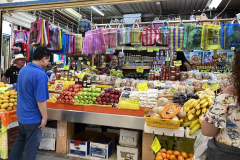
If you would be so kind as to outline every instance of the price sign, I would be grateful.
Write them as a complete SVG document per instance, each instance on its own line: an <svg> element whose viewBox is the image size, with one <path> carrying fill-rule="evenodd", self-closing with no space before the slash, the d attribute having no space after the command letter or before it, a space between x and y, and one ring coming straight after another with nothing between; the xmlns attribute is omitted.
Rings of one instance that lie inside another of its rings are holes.
<svg viewBox="0 0 240 160"><path fill-rule="evenodd" d="M177 61L174 61L174 66L181 66L182 64L181 60Z"/></svg>
<svg viewBox="0 0 240 160"><path fill-rule="evenodd" d="M176 96L176 92L174 91L172 87L169 88L169 89L171 93L175 96Z"/></svg>
<svg viewBox="0 0 240 160"><path fill-rule="evenodd" d="M84 75L83 73L79 73L78 76L78 78L83 79Z"/></svg>
<svg viewBox="0 0 240 160"><path fill-rule="evenodd" d="M126 67L129 67L129 62L126 62Z"/></svg>
<svg viewBox="0 0 240 160"><path fill-rule="evenodd" d="M147 52L153 52L153 50L154 49L151 48L147 49Z"/></svg>
<svg viewBox="0 0 240 160"><path fill-rule="evenodd" d="M148 86L146 81L145 83L143 83L137 84L138 90L139 91L144 91L148 89Z"/></svg>
<svg viewBox="0 0 240 160"><path fill-rule="evenodd" d="M93 65L92 70L96 69L96 66L94 66Z"/></svg>
<svg viewBox="0 0 240 160"><path fill-rule="evenodd" d="M219 82L215 82L212 86L211 84L211 90L214 91L218 90L220 87Z"/></svg>
<svg viewBox="0 0 240 160"><path fill-rule="evenodd" d="M165 60L166 61L170 61L170 57L166 57Z"/></svg>
<svg viewBox="0 0 240 160"><path fill-rule="evenodd" d="M159 48L155 47L154 48L153 50L155 51L159 51Z"/></svg>
<svg viewBox="0 0 240 160"><path fill-rule="evenodd" d="M161 148L160 142L159 141L156 135L155 137L151 146L151 147L156 154Z"/></svg>
<svg viewBox="0 0 240 160"><path fill-rule="evenodd" d="M67 81L67 78L64 78L64 81Z"/></svg>
<svg viewBox="0 0 240 160"><path fill-rule="evenodd" d="M155 73L159 73L159 71L155 71Z"/></svg>
<svg viewBox="0 0 240 160"><path fill-rule="evenodd" d="M136 63L140 61L136 60L135 63L136 61Z"/></svg>
<svg viewBox="0 0 240 160"><path fill-rule="evenodd" d="M95 51L95 54L98 54L98 51Z"/></svg>
<svg viewBox="0 0 240 160"><path fill-rule="evenodd" d="M108 49L108 45L106 45L106 49Z"/></svg>
<svg viewBox="0 0 240 160"><path fill-rule="evenodd" d="M128 98L120 97L119 99L120 103L122 101L127 102L128 100Z"/></svg>
<svg viewBox="0 0 240 160"><path fill-rule="evenodd" d="M144 71L144 69L142 68L137 68L136 71L140 73L143 73Z"/></svg>
<svg viewBox="0 0 240 160"><path fill-rule="evenodd" d="M64 70L69 70L69 65L65 65L64 68Z"/></svg>
<svg viewBox="0 0 240 160"><path fill-rule="evenodd" d="M61 64L61 61L56 61L56 64Z"/></svg>
<svg viewBox="0 0 240 160"><path fill-rule="evenodd" d="M123 44L123 42L120 42L120 44Z"/></svg>
<svg viewBox="0 0 240 160"><path fill-rule="evenodd" d="M60 77L60 80L64 80L64 77Z"/></svg>
<svg viewBox="0 0 240 160"><path fill-rule="evenodd" d="M87 61L87 65L90 65L90 61Z"/></svg>
<svg viewBox="0 0 240 160"><path fill-rule="evenodd" d="M83 58L81 57L79 57L78 60L83 60Z"/></svg>
<svg viewBox="0 0 240 160"><path fill-rule="evenodd" d="M231 47L231 50L235 50L235 47Z"/></svg>

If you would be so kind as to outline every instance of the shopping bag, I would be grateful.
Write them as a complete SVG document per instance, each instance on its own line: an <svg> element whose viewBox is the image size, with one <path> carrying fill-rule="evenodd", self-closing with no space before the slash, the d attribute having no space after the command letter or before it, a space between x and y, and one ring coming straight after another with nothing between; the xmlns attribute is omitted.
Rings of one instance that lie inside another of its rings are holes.
<svg viewBox="0 0 240 160"><path fill-rule="evenodd" d="M212 139L212 137L208 137L201 134L203 133L199 133L199 135L198 135L194 144L194 155L193 159L195 160L199 159L197 160L205 160L207 156L207 152L208 148L207 144L210 139Z"/></svg>
<svg viewBox="0 0 240 160"><path fill-rule="evenodd" d="M58 26L58 34L59 32L58 36L57 49L57 50L61 50L62 48L62 33L63 35L62 28L61 30Z"/></svg>
<svg viewBox="0 0 240 160"><path fill-rule="evenodd" d="M124 27L123 23L122 25L121 23L118 27L117 32L117 45L119 46L123 46L125 44L129 44L130 42L130 28L128 27Z"/></svg>
<svg viewBox="0 0 240 160"><path fill-rule="evenodd" d="M47 19L45 23L46 30L47 40L46 38L47 43L46 45L47 47L50 43L49 30L49 21Z"/></svg>
<svg viewBox="0 0 240 160"><path fill-rule="evenodd" d="M142 33L142 29L140 29L138 23L135 23L133 26L133 28L130 28L130 43L133 45L141 45L142 43L142 35L141 37ZM134 28L136 24L137 28Z"/></svg>
<svg viewBox="0 0 240 160"><path fill-rule="evenodd" d="M65 34L66 36L66 44L65 53L63 54L68 54L69 48L69 34Z"/></svg>
<svg viewBox="0 0 240 160"><path fill-rule="evenodd" d="M240 24L222 24L221 27L221 47L225 49L226 50L231 50L231 46L232 47L238 48L236 50L240 47Z"/></svg>
<svg viewBox="0 0 240 160"><path fill-rule="evenodd" d="M162 27L158 28L160 32L160 38L158 43L160 44L167 45L169 44L169 40L168 42L169 36L169 23L168 22L164 22Z"/></svg>
<svg viewBox="0 0 240 160"><path fill-rule="evenodd" d="M150 26L152 27L145 28L142 33L142 41L144 45L152 45L157 43L160 38L160 32L156 27Z"/></svg>
<svg viewBox="0 0 240 160"><path fill-rule="evenodd" d="M92 30L85 33L85 37L83 47L83 54L99 54L106 53L106 47L103 34L103 30L101 28L97 28L99 29Z"/></svg>
<svg viewBox="0 0 240 160"><path fill-rule="evenodd" d="M73 54L74 52L74 37L76 37L72 34L70 34L69 37L69 41L68 54Z"/></svg>
<svg viewBox="0 0 240 160"><path fill-rule="evenodd" d="M50 43L47 48L52 51L57 50L58 44L59 28L57 27L53 27L50 23L49 28L49 37Z"/></svg>
<svg viewBox="0 0 240 160"><path fill-rule="evenodd" d="M105 43L108 49L109 48L115 48L117 45L117 28L111 28L109 25L109 28L104 27L106 28L103 30L103 32Z"/></svg>
<svg viewBox="0 0 240 160"><path fill-rule="evenodd" d="M40 45L43 46L44 44L44 31L45 33L44 29L44 25L45 21L43 19L42 22L42 30L41 34L42 32L41 37Z"/></svg>
<svg viewBox="0 0 240 160"><path fill-rule="evenodd" d="M86 19L80 19L78 22L78 27L80 31L88 31L90 26L90 22Z"/></svg>
<svg viewBox="0 0 240 160"><path fill-rule="evenodd" d="M183 44L183 48L186 50L201 50L201 42L202 30L203 26L201 25L193 25L187 24L185 28L184 40Z"/></svg>
<svg viewBox="0 0 240 160"><path fill-rule="evenodd" d="M13 31L14 35L14 43L17 43L22 42L26 43L27 39L27 30L22 30L20 31L16 30L15 30Z"/></svg>
<svg viewBox="0 0 240 160"><path fill-rule="evenodd" d="M213 49L223 50L223 48L221 46L221 27L220 25L208 24L204 24L203 26L202 33L201 44L201 48L204 50L215 50Z"/></svg>
<svg viewBox="0 0 240 160"><path fill-rule="evenodd" d="M178 27L170 27L169 32L169 49L172 51L183 51L183 44L184 38L185 28L185 24L182 23L179 23ZM183 27L179 27L182 25L180 24L183 24Z"/></svg>
<svg viewBox="0 0 240 160"><path fill-rule="evenodd" d="M67 34L63 33L61 39L62 49L54 51L50 51L53 53L60 54L65 54L67 46L66 47L67 43Z"/></svg>
<svg viewBox="0 0 240 160"><path fill-rule="evenodd" d="M39 20L38 20L34 22L31 23L30 32L29 38L28 40L28 44L30 44L34 43L34 45L39 45L41 41L42 31L42 19L41 19Z"/></svg>
<svg viewBox="0 0 240 160"><path fill-rule="evenodd" d="M74 53L79 54L79 56L82 52L82 34L75 34L75 40Z"/></svg>

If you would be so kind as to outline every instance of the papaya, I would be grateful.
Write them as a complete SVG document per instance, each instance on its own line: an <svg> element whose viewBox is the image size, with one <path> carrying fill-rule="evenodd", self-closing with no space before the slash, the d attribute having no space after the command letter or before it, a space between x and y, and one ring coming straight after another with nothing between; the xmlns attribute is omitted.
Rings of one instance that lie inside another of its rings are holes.
<svg viewBox="0 0 240 160"><path fill-rule="evenodd" d="M10 98L15 98L15 95L10 95Z"/></svg>
<svg viewBox="0 0 240 160"><path fill-rule="evenodd" d="M4 95L3 93L4 97L9 97L10 93L10 91L5 92Z"/></svg>
<svg viewBox="0 0 240 160"><path fill-rule="evenodd" d="M161 116L165 119L169 119L177 115L180 111L182 107L179 105L175 103L168 105L165 107L164 108L161 113Z"/></svg>
<svg viewBox="0 0 240 160"><path fill-rule="evenodd" d="M2 100L2 103L8 103L10 101L6 100Z"/></svg>
<svg viewBox="0 0 240 160"><path fill-rule="evenodd" d="M15 95L15 93L16 92L12 91L10 92L10 96Z"/></svg>
<svg viewBox="0 0 240 160"><path fill-rule="evenodd" d="M2 104L1 108L4 109L8 108L9 104L7 103L3 103L5 104Z"/></svg>

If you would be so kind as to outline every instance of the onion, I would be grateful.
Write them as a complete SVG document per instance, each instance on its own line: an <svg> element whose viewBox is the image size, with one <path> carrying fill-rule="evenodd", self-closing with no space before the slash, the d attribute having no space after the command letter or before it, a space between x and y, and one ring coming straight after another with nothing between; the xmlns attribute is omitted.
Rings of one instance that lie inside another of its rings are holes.
<svg viewBox="0 0 240 160"><path fill-rule="evenodd" d="M157 118L161 118L161 116L160 115L155 113L156 114L154 114L150 117Z"/></svg>
<svg viewBox="0 0 240 160"><path fill-rule="evenodd" d="M160 106L162 107L158 107L157 110L157 112L156 113L160 115L161 115L161 113L164 108L165 107Z"/></svg>
<svg viewBox="0 0 240 160"><path fill-rule="evenodd" d="M152 110L155 112L153 113L158 113L157 110L158 112L158 107L154 107Z"/></svg>
<svg viewBox="0 0 240 160"><path fill-rule="evenodd" d="M174 120L179 120L177 116L175 116L171 119Z"/></svg>
<svg viewBox="0 0 240 160"><path fill-rule="evenodd" d="M186 113L184 109L182 108L177 115L177 117L181 118L185 118L186 117Z"/></svg>

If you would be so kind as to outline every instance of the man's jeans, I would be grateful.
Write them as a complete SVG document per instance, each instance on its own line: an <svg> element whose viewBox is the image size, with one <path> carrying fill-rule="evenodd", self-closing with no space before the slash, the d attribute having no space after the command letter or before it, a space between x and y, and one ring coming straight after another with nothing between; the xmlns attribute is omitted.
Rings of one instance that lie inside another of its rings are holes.
<svg viewBox="0 0 240 160"><path fill-rule="evenodd" d="M19 134L15 143L11 151L10 152L8 160L19 160L22 156L22 155L24 151L24 156L23 154L24 160L35 160L40 143L42 135L42 131L37 127L39 127L41 123L29 124L23 124L19 123L19 129L18 134Z"/></svg>

